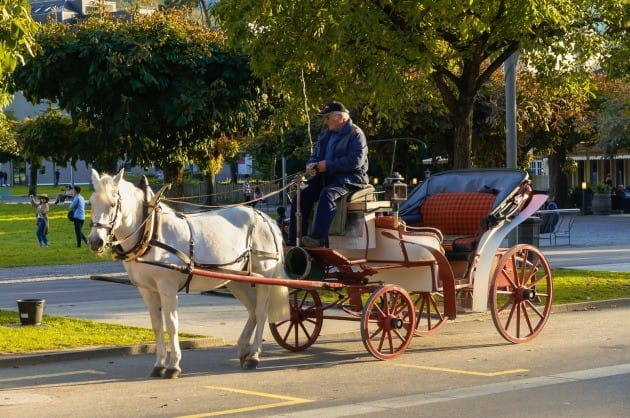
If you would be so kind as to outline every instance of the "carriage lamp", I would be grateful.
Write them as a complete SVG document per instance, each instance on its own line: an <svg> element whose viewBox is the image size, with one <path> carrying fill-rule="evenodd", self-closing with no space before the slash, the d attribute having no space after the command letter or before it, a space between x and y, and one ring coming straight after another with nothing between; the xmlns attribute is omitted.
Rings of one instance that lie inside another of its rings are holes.
<svg viewBox="0 0 630 418"><path fill-rule="evenodd" d="M404 181L404 179L398 172L394 172L390 177L386 178L383 186L385 191L385 198L393 203L398 203L407 200L407 185Z"/></svg>
<svg viewBox="0 0 630 418"><path fill-rule="evenodd" d="M397 228L399 223L398 214L398 206L400 202L407 200L407 185L404 181L404 178L397 172L393 172L391 177L386 178L383 186L385 191L385 198L392 203L392 215L394 228Z"/></svg>

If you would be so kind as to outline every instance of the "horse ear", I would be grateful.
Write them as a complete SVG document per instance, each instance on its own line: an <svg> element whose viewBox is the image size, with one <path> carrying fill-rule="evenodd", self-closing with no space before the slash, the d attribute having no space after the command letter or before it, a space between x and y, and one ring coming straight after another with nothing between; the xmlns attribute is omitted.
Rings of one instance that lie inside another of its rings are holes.
<svg viewBox="0 0 630 418"><path fill-rule="evenodd" d="M117 187L120 181L123 177L124 171L124 166L114 178L114 183L115 183Z"/></svg>
<svg viewBox="0 0 630 418"><path fill-rule="evenodd" d="M142 175L140 180L139 182L139 186L142 190L143 189L149 186L149 182L146 176L144 175Z"/></svg>
<svg viewBox="0 0 630 418"><path fill-rule="evenodd" d="M95 185L100 183L100 177L97 171L93 169L92 168L91 173L92 184Z"/></svg>

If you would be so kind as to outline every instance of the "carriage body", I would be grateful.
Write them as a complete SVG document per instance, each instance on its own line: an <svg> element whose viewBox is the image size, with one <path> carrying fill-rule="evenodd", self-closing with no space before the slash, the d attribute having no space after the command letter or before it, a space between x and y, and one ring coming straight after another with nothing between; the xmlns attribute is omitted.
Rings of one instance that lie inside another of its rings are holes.
<svg viewBox="0 0 630 418"><path fill-rule="evenodd" d="M345 227L349 234L331 236L329 248L290 250L304 252L306 257L312 257L312 265L318 264L318 277L309 277L309 272L298 271L299 279L315 279L330 284L340 284L347 290L347 297L339 296L339 303L325 304L315 303L323 309L349 302L355 309L345 309L349 314L358 316L361 307L361 329L366 347L376 358L388 358L395 352L402 352L409 341L403 341L396 347L377 349L367 328L370 322L366 315L379 316L384 307L373 313L374 293L383 292L383 287L393 289L388 301L381 295L381 304L395 299L403 305L386 308L408 314L408 310L414 310L413 319L400 315L403 322L413 323L414 335L427 335L439 330L449 318L455 319L457 297L461 308L476 312L491 311L496 326L503 337L515 343L529 341L539 333L549 317L551 302L551 273L543 254L536 248L529 245L500 248L508 234L543 205L547 195L533 195L527 173L521 170L503 169L470 169L448 171L434 175L413 191L398 213L390 215L388 202L348 202L346 210L359 209L354 216L341 213L356 222ZM383 329L387 334L390 319L383 317L373 320L378 323L376 335ZM278 331L275 339L290 350L293 346ZM372 295L366 303L359 294ZM394 329L390 335L399 336L400 332ZM400 340L412 337L405 333Z"/></svg>

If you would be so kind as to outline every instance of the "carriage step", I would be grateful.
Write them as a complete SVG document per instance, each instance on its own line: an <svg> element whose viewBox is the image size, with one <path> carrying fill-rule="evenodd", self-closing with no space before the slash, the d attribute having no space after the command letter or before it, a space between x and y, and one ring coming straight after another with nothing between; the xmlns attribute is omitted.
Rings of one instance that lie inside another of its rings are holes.
<svg viewBox="0 0 630 418"><path fill-rule="evenodd" d="M115 277L107 276L95 275L91 275L90 278L91 280L100 281L110 282L113 283L129 285L135 285L127 278Z"/></svg>

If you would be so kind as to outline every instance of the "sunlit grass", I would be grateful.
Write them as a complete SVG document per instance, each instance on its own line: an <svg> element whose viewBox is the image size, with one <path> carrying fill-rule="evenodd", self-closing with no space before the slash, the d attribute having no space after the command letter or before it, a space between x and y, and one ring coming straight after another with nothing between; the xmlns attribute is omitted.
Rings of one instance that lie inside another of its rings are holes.
<svg viewBox="0 0 630 418"><path fill-rule="evenodd" d="M0 310L0 355L67 349L75 349L89 347L122 346L155 342L153 330L143 328L96 322L88 320L44 315L42 322L44 326L15 326L21 322L17 312ZM193 334L179 333L180 337L185 339L199 337Z"/></svg>
<svg viewBox="0 0 630 418"><path fill-rule="evenodd" d="M0 268L39 265L48 265L71 264L99 261L112 261L109 256L97 256L90 252L85 245L77 249L73 223L67 220L68 205L58 206L50 204L50 212L49 216L50 230L48 235L49 247L40 248L36 235L36 224L35 209L28 204L0 204ZM86 224L83 229L85 234L89 235L89 209L87 209L86 218Z"/></svg>

